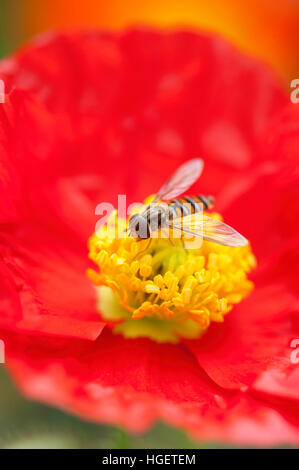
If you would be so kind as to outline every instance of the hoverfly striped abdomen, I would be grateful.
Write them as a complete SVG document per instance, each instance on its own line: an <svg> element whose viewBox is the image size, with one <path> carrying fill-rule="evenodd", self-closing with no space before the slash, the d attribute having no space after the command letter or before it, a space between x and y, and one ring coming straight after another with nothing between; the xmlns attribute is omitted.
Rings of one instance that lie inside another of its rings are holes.
<svg viewBox="0 0 299 470"><path fill-rule="evenodd" d="M187 196L177 199L172 200L168 202L169 210L169 218L173 219L180 216L184 217L187 215L196 213L201 211L202 209L205 210L211 209L213 206L214 198L211 196L206 196L201 195L197 196Z"/></svg>

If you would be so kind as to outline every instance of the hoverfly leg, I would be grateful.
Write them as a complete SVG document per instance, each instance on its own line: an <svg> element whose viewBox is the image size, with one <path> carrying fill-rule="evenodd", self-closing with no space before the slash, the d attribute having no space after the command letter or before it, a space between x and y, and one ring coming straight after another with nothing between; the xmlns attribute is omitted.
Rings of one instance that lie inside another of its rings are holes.
<svg viewBox="0 0 299 470"><path fill-rule="evenodd" d="M170 236L169 229L169 227L164 227L160 229L160 234L159 239L167 239L172 245L173 246L175 245L173 241Z"/></svg>
<svg viewBox="0 0 299 470"><path fill-rule="evenodd" d="M133 257L132 261L133 261L139 258L145 253L146 253L149 248L151 244L152 240L150 237L148 240L148 242L146 246L143 250L139 252ZM139 241L143 241L141 240L136 240Z"/></svg>

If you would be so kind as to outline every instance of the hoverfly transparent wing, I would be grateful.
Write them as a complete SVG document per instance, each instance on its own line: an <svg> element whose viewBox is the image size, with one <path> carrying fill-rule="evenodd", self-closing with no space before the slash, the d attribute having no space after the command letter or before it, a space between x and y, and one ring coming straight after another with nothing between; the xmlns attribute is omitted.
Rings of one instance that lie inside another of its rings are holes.
<svg viewBox="0 0 299 470"><path fill-rule="evenodd" d="M182 165L178 169L166 183L162 187L158 192L155 197L152 203L156 203L162 200L166 201L169 200L174 199L185 191L198 179L201 174L203 169L204 163L202 159L192 159Z"/></svg>
<svg viewBox="0 0 299 470"><path fill-rule="evenodd" d="M182 232L188 235L198 237L202 237L204 240L222 245L234 247L240 247L248 244L248 240L233 228L225 223L202 214L203 213L196 213L194 214L190 214L186 216L169 221L169 227Z"/></svg>

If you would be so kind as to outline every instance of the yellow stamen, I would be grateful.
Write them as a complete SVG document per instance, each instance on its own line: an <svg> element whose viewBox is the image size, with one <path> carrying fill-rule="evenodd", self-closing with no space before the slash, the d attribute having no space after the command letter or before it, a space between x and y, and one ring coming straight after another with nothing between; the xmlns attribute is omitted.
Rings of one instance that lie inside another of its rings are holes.
<svg viewBox="0 0 299 470"><path fill-rule="evenodd" d="M115 211L107 224L89 238L89 257L98 268L88 270L87 274L92 283L97 286L100 314L111 326L114 332L131 338L145 336L160 342L177 342L181 338L198 338L206 331L211 322L223 322L225 316L232 308L234 304L238 303L249 294L253 287L253 283L246 276L256 265L255 258L249 245L238 248L227 247L204 241L199 249L185 249L181 239L172 239L173 245L166 239L153 239L143 255L138 257L148 244L148 240L139 241L126 235L119 238L115 237L115 228L121 234L126 226L126 221L118 219ZM213 213L208 215L220 219L219 214Z"/></svg>

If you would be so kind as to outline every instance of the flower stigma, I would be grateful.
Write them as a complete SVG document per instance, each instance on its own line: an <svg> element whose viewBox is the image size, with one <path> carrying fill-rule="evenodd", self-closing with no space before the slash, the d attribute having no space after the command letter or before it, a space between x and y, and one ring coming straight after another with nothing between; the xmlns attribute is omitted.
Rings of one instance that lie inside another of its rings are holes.
<svg viewBox="0 0 299 470"><path fill-rule="evenodd" d="M89 258L96 264L95 269L87 269L87 276L97 288L98 308L101 316L116 334L121 334L127 338L148 337L158 342L176 343L183 339L193 339L201 337L212 322L223 322L226 314L252 291L254 285L246 276L257 264L249 244L241 247L230 247L204 241L199 249L187 249L182 239L175 238L170 240L166 238L147 240L138 240L126 234L119 238L115 236L116 228L120 234L127 226L127 222L117 217L117 211L113 211L107 223L91 236L88 242ZM221 221L221 216L215 212L208 215Z"/></svg>

